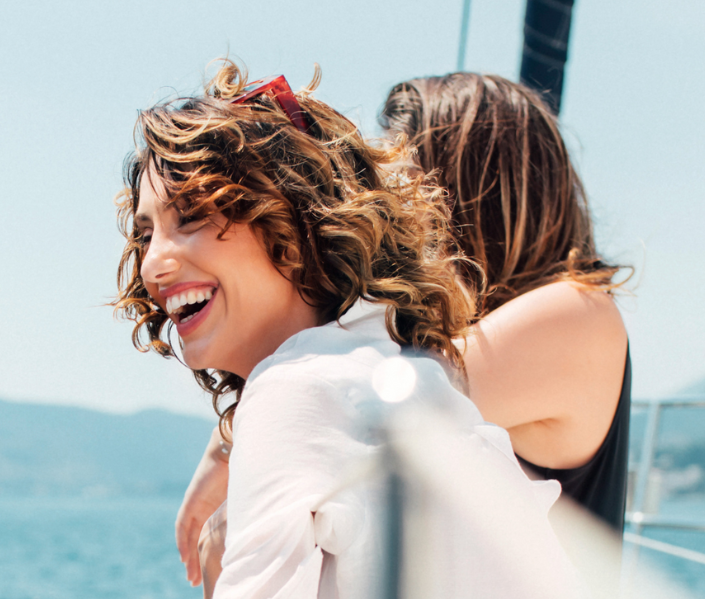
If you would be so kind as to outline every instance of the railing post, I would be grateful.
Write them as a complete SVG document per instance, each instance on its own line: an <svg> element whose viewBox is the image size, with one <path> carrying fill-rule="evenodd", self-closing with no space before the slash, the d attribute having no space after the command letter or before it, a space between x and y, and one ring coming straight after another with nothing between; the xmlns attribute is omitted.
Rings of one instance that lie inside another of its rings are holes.
<svg viewBox="0 0 705 599"><path fill-rule="evenodd" d="M658 428L661 404L657 401L653 401L649 407L646 430L642 444L641 459L637 474L637 478L634 496L633 509L634 514L643 513L648 484L649 474L652 468L658 432Z"/></svg>
<svg viewBox="0 0 705 599"><path fill-rule="evenodd" d="M640 535L643 527L641 523L644 517L644 505L646 497L650 472L653 464L657 438L661 403L655 399L649 406L645 433L642 443L641 456L635 486L631 523L634 527L634 534ZM640 545L632 543L632 547L625 557L625 580L631 584L632 577L636 570L640 552Z"/></svg>

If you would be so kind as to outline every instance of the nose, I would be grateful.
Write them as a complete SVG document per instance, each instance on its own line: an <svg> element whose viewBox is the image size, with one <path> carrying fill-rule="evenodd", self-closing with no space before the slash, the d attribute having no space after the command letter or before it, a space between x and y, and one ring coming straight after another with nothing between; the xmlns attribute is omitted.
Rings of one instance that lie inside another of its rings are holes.
<svg viewBox="0 0 705 599"><path fill-rule="evenodd" d="M178 258L178 247L170 238L162 233L159 229L155 229L149 244L143 257L140 273L145 283L162 284L167 283L171 275L176 274L180 268L180 262Z"/></svg>

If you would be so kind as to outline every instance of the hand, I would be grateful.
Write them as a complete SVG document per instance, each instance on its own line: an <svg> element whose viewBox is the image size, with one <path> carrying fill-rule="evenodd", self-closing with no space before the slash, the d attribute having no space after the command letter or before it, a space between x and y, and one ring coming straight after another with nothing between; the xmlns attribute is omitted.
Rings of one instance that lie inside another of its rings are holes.
<svg viewBox="0 0 705 599"><path fill-rule="evenodd" d="M202 530L198 543L198 550L203 583L204 599L212 599L215 584L222 570L221 563L225 548L225 541L227 526L227 502L224 502L207 521Z"/></svg>
<svg viewBox="0 0 705 599"><path fill-rule="evenodd" d="M218 427L216 427L199 464L187 489L176 519L176 541L181 560L185 565L187 578L194 587L202 583L202 577L198 549L199 536L205 523L225 500L227 495L229 450L232 446L223 440Z"/></svg>

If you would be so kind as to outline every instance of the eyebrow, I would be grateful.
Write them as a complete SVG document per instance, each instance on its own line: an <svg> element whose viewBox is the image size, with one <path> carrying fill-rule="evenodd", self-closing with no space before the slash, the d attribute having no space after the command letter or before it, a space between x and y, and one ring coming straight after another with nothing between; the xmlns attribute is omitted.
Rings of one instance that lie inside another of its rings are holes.
<svg viewBox="0 0 705 599"><path fill-rule="evenodd" d="M133 223L138 227L144 227L148 226L152 224L152 220L147 214L139 213L134 216Z"/></svg>

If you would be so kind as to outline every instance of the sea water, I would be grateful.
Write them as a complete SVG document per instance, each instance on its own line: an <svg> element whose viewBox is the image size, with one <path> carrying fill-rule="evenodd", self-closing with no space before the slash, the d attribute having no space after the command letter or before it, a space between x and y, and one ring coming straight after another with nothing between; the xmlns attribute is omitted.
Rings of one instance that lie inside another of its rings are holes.
<svg viewBox="0 0 705 599"><path fill-rule="evenodd" d="M627 525L626 530L657 541L705 555L705 498L700 497L690 500L665 502L660 506L659 513L665 520L680 524L683 528L673 527L645 526L640 530L634 525ZM692 593L694 597L705 597L705 564L689 560L644 547L636 548L629 543L625 543L625 559L623 563L629 563L635 549L638 557L638 566L637 573L654 568L666 577Z"/></svg>
<svg viewBox="0 0 705 599"><path fill-rule="evenodd" d="M683 588L692 592L694 597L705 597L705 564L692 561L646 548L642 546L639 550L639 560L642 568L647 568L652 565L657 568L671 580ZM700 531L672 529L653 527L642 532L645 537L666 543L674 546L699 552L705 555L705 533Z"/></svg>
<svg viewBox="0 0 705 599"><path fill-rule="evenodd" d="M202 596L201 588L193 589L185 579L185 570L179 559L174 540L174 521L179 505L178 498L60 498L42 497L38 498L0 498L0 599L195 599Z"/></svg>
<svg viewBox="0 0 705 599"><path fill-rule="evenodd" d="M174 537L174 521L180 502L179 498L140 497L130 498L68 498L34 497L30 498L0 498L0 599L196 599L203 596L201 589L190 587L176 549ZM643 548L639 558L660 566L669 576L694 592L696 596L705 596L705 566ZM641 533L651 538L705 553L705 532L647 529ZM692 505L692 518L702 515L703 503ZM678 513L684 517L683 506L679 506Z"/></svg>

